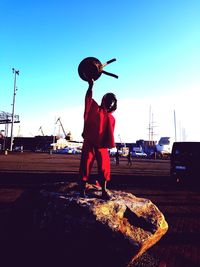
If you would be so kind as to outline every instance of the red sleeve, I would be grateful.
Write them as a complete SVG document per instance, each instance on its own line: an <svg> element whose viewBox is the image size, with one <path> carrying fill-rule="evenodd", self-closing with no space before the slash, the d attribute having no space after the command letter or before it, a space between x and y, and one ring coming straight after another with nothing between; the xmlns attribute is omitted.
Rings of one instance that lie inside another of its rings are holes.
<svg viewBox="0 0 200 267"><path fill-rule="evenodd" d="M108 134L109 132L108 137L108 142L109 146L107 147L111 148L115 147L114 133L115 125L115 118L110 114L109 113L108 126Z"/></svg>
<svg viewBox="0 0 200 267"><path fill-rule="evenodd" d="M86 121L88 116L89 111L91 106L92 100L92 90L90 89L88 89L85 96L85 106L84 117L84 121Z"/></svg>
<svg viewBox="0 0 200 267"><path fill-rule="evenodd" d="M103 123L104 127L103 132L102 130L102 135L100 137L100 147L108 148L112 148L115 147L114 134L115 122L115 118L111 115L113 114L108 113L107 114Z"/></svg>

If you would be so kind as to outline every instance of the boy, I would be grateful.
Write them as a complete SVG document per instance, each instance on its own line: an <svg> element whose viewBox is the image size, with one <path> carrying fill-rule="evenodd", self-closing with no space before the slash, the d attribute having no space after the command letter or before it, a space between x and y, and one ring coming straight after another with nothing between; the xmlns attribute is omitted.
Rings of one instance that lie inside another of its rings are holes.
<svg viewBox="0 0 200 267"><path fill-rule="evenodd" d="M83 135L84 140L80 165L81 187L81 196L85 197L86 182L88 181L89 177L95 158L96 158L98 167L99 180L102 190L102 198L109 199L109 196L106 190L106 185L107 181L110 181L110 159L108 149L109 148L115 147L114 136L115 119L112 114L117 108L117 99L113 93L108 93L102 97L102 101L100 107L92 97L92 92L94 80L88 81L89 86L85 98L84 124Z"/></svg>

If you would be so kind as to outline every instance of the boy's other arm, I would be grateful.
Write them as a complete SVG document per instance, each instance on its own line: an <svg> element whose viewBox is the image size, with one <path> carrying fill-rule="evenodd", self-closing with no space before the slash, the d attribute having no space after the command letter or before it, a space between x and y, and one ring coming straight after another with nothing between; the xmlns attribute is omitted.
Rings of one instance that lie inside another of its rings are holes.
<svg viewBox="0 0 200 267"><path fill-rule="evenodd" d="M85 108L84 115L84 119L87 120L88 112L89 112L92 101L92 91L94 82L93 78L92 80L88 81L88 89L85 96Z"/></svg>
<svg viewBox="0 0 200 267"><path fill-rule="evenodd" d="M92 79L88 81L88 89L86 93L86 98L92 98L92 92L94 81L93 79Z"/></svg>

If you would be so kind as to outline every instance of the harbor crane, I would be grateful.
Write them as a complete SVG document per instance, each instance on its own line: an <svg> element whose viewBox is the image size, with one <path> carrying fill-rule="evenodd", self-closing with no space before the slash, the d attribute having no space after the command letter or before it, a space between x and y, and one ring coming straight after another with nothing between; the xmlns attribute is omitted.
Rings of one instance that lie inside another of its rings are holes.
<svg viewBox="0 0 200 267"><path fill-rule="evenodd" d="M66 132L61 121L61 118L59 117L56 122L56 125L59 121L60 128L61 127L64 134L64 138L67 140L71 140L71 132L66 133Z"/></svg>
<svg viewBox="0 0 200 267"><path fill-rule="evenodd" d="M44 136L44 132L43 131L42 126L40 126L38 131L41 131L42 136Z"/></svg>
<svg viewBox="0 0 200 267"><path fill-rule="evenodd" d="M126 143L123 143L121 137L119 133L118 135L119 139L122 146L122 147L126 147Z"/></svg>
<svg viewBox="0 0 200 267"><path fill-rule="evenodd" d="M64 129L63 125L61 121L61 118L59 117L56 122L56 125L59 121L60 127L61 127L64 134L65 139L67 135Z"/></svg>
<svg viewBox="0 0 200 267"><path fill-rule="evenodd" d="M123 143L120 135L119 133L118 136L121 144L122 156L127 156L129 152L129 147L126 147L126 143L124 141Z"/></svg>

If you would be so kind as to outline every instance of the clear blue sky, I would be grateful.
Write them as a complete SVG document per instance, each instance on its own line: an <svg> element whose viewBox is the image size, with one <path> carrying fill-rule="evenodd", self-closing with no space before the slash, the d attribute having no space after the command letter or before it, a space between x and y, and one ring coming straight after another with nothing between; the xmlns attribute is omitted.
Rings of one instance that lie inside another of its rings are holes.
<svg viewBox="0 0 200 267"><path fill-rule="evenodd" d="M116 116L118 123L116 135L120 135L129 141L141 138L147 139L148 133L149 106L151 105L157 125L157 135L171 135L165 129L171 128L167 124L172 122L173 109L176 109L180 131L185 130L188 138L193 140L200 139L200 130L198 125L194 120L191 127L191 118L198 112L193 103L198 97L200 85L200 0L126 0L122 1L110 0L95 1L89 0L82 1L38 0L33 1L23 0L1 0L0 5L0 111L12 112L13 78L12 68L19 69L20 74L17 78L17 89L15 111L20 117L22 134L38 134L37 129L42 125L46 134L53 134L53 124L56 116L61 116L67 130L75 129L72 123L77 119L77 129L81 136L82 111L84 95L88 84L79 78L77 70L79 64L82 59L89 56L97 57L103 62L116 57L117 61L108 66L104 69L119 75L119 80L103 75L95 82L94 97L99 103L102 95L108 91L112 91L118 96L119 106ZM168 103L162 103L162 108L156 107L156 99L164 97L168 98ZM183 113L184 109L181 103L192 111L188 118ZM125 112L126 100L128 105L133 107ZM171 117L164 122L160 115ZM164 115L167 109L169 115Z"/></svg>

